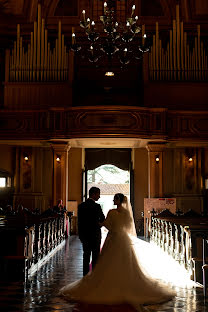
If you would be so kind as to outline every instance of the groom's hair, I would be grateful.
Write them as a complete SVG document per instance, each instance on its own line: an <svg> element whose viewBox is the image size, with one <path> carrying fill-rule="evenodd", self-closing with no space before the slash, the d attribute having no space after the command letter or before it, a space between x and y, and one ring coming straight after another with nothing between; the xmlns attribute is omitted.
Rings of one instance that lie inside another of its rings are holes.
<svg viewBox="0 0 208 312"><path fill-rule="evenodd" d="M91 197L93 195L98 193L99 191L100 193L100 189L96 187L91 187L89 190L89 197Z"/></svg>

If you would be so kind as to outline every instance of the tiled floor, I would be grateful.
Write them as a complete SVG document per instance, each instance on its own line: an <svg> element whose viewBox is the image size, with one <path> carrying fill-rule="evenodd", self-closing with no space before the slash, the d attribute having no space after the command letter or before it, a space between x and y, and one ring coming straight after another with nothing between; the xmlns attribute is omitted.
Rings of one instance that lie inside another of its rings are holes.
<svg viewBox="0 0 208 312"><path fill-rule="evenodd" d="M32 312L41 311L48 311L55 312L59 311L76 312L133 312L134 310L128 306L116 306L112 307L104 306L81 306L69 303L57 295L61 287L73 281L82 277L82 250L80 242L77 236L71 236L66 242L64 246L53 255L46 264L41 267L38 272L33 275L26 283L18 282L0 281L0 312L7 311L7 312L18 311ZM189 289L180 289L177 296L173 301L160 305L148 307L145 311L156 312L203 312L208 311L208 300L204 301L203 293L201 288L193 288Z"/></svg>

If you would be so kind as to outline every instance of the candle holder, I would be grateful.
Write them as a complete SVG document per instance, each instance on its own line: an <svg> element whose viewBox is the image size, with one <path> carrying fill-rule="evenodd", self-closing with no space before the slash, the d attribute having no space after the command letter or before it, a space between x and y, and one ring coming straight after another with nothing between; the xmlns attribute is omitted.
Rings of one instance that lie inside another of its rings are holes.
<svg viewBox="0 0 208 312"><path fill-rule="evenodd" d="M88 56L88 60L93 63L96 63L102 56L107 56L108 62L112 64L112 59L115 55L119 59L122 67L130 63L134 59L139 60L143 60L143 54L149 51L150 43L148 39L146 34L144 34L144 24L141 28L138 24L138 16L135 16L135 11L136 7L134 4L132 7L131 16L126 18L126 22L127 23L123 24L115 20L114 5L115 5L114 1L110 0L108 2L104 2L103 11L103 15L99 17L102 24L102 31L98 32L96 28L96 23L85 16L86 13L84 9L82 12L82 19L80 22L80 26L84 29L90 44L91 48L86 49ZM77 46L72 45L71 48L74 51L78 51L82 48Z"/></svg>

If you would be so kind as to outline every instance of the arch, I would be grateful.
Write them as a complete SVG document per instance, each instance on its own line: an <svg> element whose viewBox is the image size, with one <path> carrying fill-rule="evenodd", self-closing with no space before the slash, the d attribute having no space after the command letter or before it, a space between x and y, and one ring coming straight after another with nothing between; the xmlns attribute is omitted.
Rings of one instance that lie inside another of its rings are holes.
<svg viewBox="0 0 208 312"><path fill-rule="evenodd" d="M131 157L131 149L122 149L116 148L117 149L110 148L96 149L90 149L90 148L85 150L85 163L87 170L92 170L102 165L107 164L111 164L119 168L124 170L128 170L130 169Z"/></svg>
<svg viewBox="0 0 208 312"><path fill-rule="evenodd" d="M78 1L76 0L70 0L72 1L64 0L46 0L46 3L44 4L46 11L46 15L51 17L54 16L77 16L78 14Z"/></svg>
<svg viewBox="0 0 208 312"><path fill-rule="evenodd" d="M46 0L44 4L45 10L46 17L47 16L54 16L54 13L59 1L60 0Z"/></svg>
<svg viewBox="0 0 208 312"><path fill-rule="evenodd" d="M164 12L163 7L160 0L142 0L141 3L141 15L144 16L164 16Z"/></svg>
<svg viewBox="0 0 208 312"><path fill-rule="evenodd" d="M55 10L54 15L55 16L77 16L78 12L78 4L77 0L70 0L72 1L64 0L59 0L59 1Z"/></svg>
<svg viewBox="0 0 208 312"><path fill-rule="evenodd" d="M117 166L110 164L104 164L94 169L87 171L87 189L88 187L87 193L89 193L89 189L94 186L100 188L100 198L99 202L101 205L104 213L106 216L108 212L113 206L113 196L117 193L122 193L130 198L130 171L121 169Z"/></svg>
<svg viewBox="0 0 208 312"><path fill-rule="evenodd" d="M36 0L32 0L28 2L25 1L24 4L23 12L24 10L24 15L26 15L28 21L31 22L35 21L37 17L37 13L38 3Z"/></svg>
<svg viewBox="0 0 208 312"><path fill-rule="evenodd" d="M4 169L0 168L0 177L12 177L12 174L8 171Z"/></svg>

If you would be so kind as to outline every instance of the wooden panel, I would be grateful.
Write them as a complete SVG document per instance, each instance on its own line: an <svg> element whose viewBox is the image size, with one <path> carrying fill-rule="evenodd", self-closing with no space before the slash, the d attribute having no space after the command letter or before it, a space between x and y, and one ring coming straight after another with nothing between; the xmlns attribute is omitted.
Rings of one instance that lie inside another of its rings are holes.
<svg viewBox="0 0 208 312"><path fill-rule="evenodd" d="M11 139L46 140L58 138L65 138L106 137L119 138L135 137L148 139L155 138L173 140L189 138L187 139L207 140L208 134L208 111L195 112L187 111L169 111L165 109L159 109L127 107L115 107L103 106L101 107L70 108L62 109L54 108L49 110L35 111L17 111L2 110L0 117L0 139Z"/></svg>
<svg viewBox="0 0 208 312"><path fill-rule="evenodd" d="M196 15L208 15L208 4L207 0L194 0L195 9L196 11Z"/></svg>
<svg viewBox="0 0 208 312"><path fill-rule="evenodd" d="M150 83L145 86L144 93L144 106L149 107L167 107L168 109L181 110L207 110L207 93L208 83L180 83L175 82L171 83L157 83Z"/></svg>
<svg viewBox="0 0 208 312"><path fill-rule="evenodd" d="M168 130L169 136L172 138L178 137L185 138L194 138L203 139L207 138L208 134L208 114L205 112L195 112L194 116L192 112L185 112L181 113L176 111L174 112L169 112L168 121L167 120Z"/></svg>
<svg viewBox="0 0 208 312"><path fill-rule="evenodd" d="M95 109L94 107L85 107L87 108L78 109L74 108L62 110L54 108L48 111L24 111L24 113L20 111L2 111L0 118L0 137L5 138L23 138L36 139L41 138L45 139L54 138L91 137L107 135L114 137L118 135L121 137L138 136L152 136L152 134L161 138L167 135L166 134L165 109L140 109L125 107L121 108L117 107L112 108L106 107L100 107Z"/></svg>
<svg viewBox="0 0 208 312"><path fill-rule="evenodd" d="M33 109L38 108L38 109L46 107L51 107L55 106L57 107L72 106L72 90L69 84L65 83L5 83L4 94L4 105L6 109Z"/></svg>

